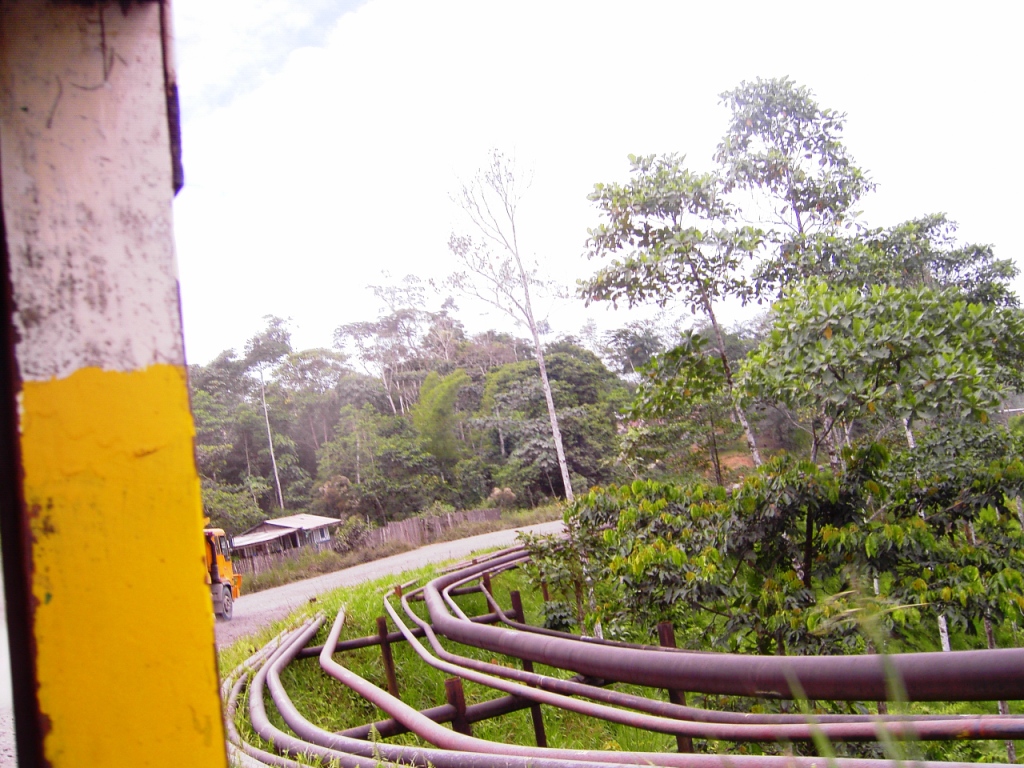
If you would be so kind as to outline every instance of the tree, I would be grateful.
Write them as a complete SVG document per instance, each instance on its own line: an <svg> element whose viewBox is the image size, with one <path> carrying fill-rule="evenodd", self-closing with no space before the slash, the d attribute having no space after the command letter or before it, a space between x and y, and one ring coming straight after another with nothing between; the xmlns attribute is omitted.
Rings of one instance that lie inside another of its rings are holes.
<svg viewBox="0 0 1024 768"><path fill-rule="evenodd" d="M546 404L535 361L527 360L500 367L488 374L475 423L486 428L494 440L490 454L496 466L495 479L511 487L522 498L536 499L538 495L557 495L560 471L552 443ZM609 476L609 460L614 452L616 414L626 396L625 389L615 375L607 370L595 354L563 340L547 346L545 353L553 396L558 406L558 417L570 472L577 486L577 477L590 483L605 482Z"/></svg>
<svg viewBox="0 0 1024 768"><path fill-rule="evenodd" d="M405 414L416 398L419 380L423 374L419 368L418 351L422 317L421 311L415 308L403 307L383 315L373 321L359 321L339 326L334 333L335 347L342 349L351 344L368 372L376 376L381 383L393 414Z"/></svg>
<svg viewBox="0 0 1024 768"><path fill-rule="evenodd" d="M885 228L861 229L854 233L836 232L803 239L795 238L759 264L754 275L755 288L760 296L780 295L784 287L800 280L818 276L831 284L867 290L873 285L890 285L902 288L928 287L935 290L956 289L969 302L1017 307L1018 301L1009 284L1019 272L1011 259L996 259L991 245L960 244L956 239L957 225L942 214L932 214Z"/></svg>
<svg viewBox="0 0 1024 768"><path fill-rule="evenodd" d="M449 373L456 368L460 350L466 339L463 324L449 313L456 309L454 301L450 296L443 303L439 311L428 315L428 325L423 338L422 351L432 369L444 375Z"/></svg>
<svg viewBox="0 0 1024 768"><path fill-rule="evenodd" d="M772 332L745 363L740 380L746 401L784 406L802 416L813 439L811 461L822 444L828 448L832 465L838 464L840 444L848 441L855 420L874 414L886 414L908 426L914 419L947 414L957 419L988 419L1005 391L1021 388L1021 356L1024 349L1024 323L1018 310L966 303L957 292L876 287L866 294L854 289L840 290L819 280L797 284L774 307Z"/></svg>
<svg viewBox="0 0 1024 768"><path fill-rule="evenodd" d="M694 465L692 445L709 458L718 486L724 483L718 448L719 432L728 433L729 398L726 389L721 359L707 354L705 338L692 332L683 334L680 345L655 357L640 371L641 379L626 416L642 425L631 430L644 430L647 440L637 440L638 435L627 433L627 450L632 448L633 457L661 458L683 450L686 464ZM651 439L653 432L664 440Z"/></svg>
<svg viewBox="0 0 1024 768"><path fill-rule="evenodd" d="M326 445L321 453L319 475L322 492L332 489L346 488L352 498L347 500L343 509L372 517L380 524L405 518L425 508L437 494L439 482L436 462L426 450L423 441L408 417L380 414L368 405L358 410L349 406L343 407L341 416L344 427L335 439Z"/></svg>
<svg viewBox="0 0 1024 768"><path fill-rule="evenodd" d="M750 211L771 211L770 218L758 215L767 240L776 247L755 269L754 284L758 296L779 295L787 284L816 275L830 282L863 289L882 284L901 287L958 288L968 301L1016 306L1016 299L1008 284L1018 272L1011 259L995 259L991 246L956 244L956 225L943 214L926 215L891 227L870 229L858 224L855 205L876 186L854 161L842 138L847 114L819 106L810 90L786 78L758 79L721 94L721 100L732 112L728 128L714 156L721 168L726 192L744 192L754 197Z"/></svg>
<svg viewBox="0 0 1024 768"><path fill-rule="evenodd" d="M517 227L517 210L520 200L519 179L513 163L497 150L492 150L489 164L461 189L457 201L484 242L476 242L470 236L451 234L449 248L462 268L449 277L448 284L456 290L484 301L501 310L530 331L534 345L534 353L546 402L552 438L567 500L574 501L574 495L540 338L541 323L534 313L530 291L550 287L538 275L536 267L529 265L521 252Z"/></svg>
<svg viewBox="0 0 1024 768"><path fill-rule="evenodd" d="M279 507L284 511L285 505L273 440L266 398L266 389L265 372L272 369L280 359L291 352L290 333L286 327L286 321L274 316L265 316L267 326L265 330L249 339L245 347L245 361L248 370L256 370L260 387L260 395L264 413L268 443Z"/></svg>
<svg viewBox="0 0 1024 768"><path fill-rule="evenodd" d="M289 353L282 361L276 375L277 380L290 395L293 407L302 412L301 421L308 427L314 450L319 449L320 445L329 441L329 424L333 419L339 406L336 389L343 378L352 372L345 363L346 356L336 351L325 349L311 349Z"/></svg>
<svg viewBox="0 0 1024 768"><path fill-rule="evenodd" d="M602 338L602 351L605 358L611 362L613 367L618 373L635 380L641 368L649 364L655 355L664 351L665 347L662 332L652 321L631 321L621 328L606 332Z"/></svg>
<svg viewBox="0 0 1024 768"><path fill-rule="evenodd" d="M791 236L802 236L829 231L846 222L858 200L875 186L854 163L841 139L847 115L818 105L809 89L784 77L743 82L736 88L721 94L721 100L732 113L727 131L714 156L723 170L725 191L738 189L761 194L761 202L772 210L773 224L781 225Z"/></svg>
<svg viewBox="0 0 1024 768"><path fill-rule="evenodd" d="M587 254L591 259L625 254L597 272L593 277L580 283L580 293L586 300L627 301L630 306L650 299L664 307L674 298L679 298L695 313L700 312L710 323L717 345L728 390L732 394L735 385L723 335L715 310L715 301L725 296L748 296L749 288L740 267L760 247L761 233L755 228L722 226L732 220L734 212L724 199L719 178L713 174L697 174L683 167L683 158L677 155L637 157L630 155L631 177L627 183L597 184L590 197L606 220L590 231ZM742 407L735 403L734 414L741 425L755 466L762 463L754 436Z"/></svg>
<svg viewBox="0 0 1024 768"><path fill-rule="evenodd" d="M461 369L457 369L452 373L443 377L432 371L426 378L421 387L419 400L412 410L412 420L425 442L426 449L434 458L443 471L450 478L454 466L458 463L461 451L455 431L456 421L455 406L459 390L469 382L469 376Z"/></svg>

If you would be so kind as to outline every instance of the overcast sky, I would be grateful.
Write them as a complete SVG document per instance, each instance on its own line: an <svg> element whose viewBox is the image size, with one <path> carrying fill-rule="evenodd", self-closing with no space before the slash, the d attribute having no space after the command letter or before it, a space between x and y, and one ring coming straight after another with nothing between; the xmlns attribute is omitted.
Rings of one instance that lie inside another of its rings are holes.
<svg viewBox="0 0 1024 768"><path fill-rule="evenodd" d="M587 228L598 222L587 196L595 182L624 179L628 153L684 152L694 167L706 168L728 117L717 95L747 79L787 75L813 89L822 105L848 112L846 145L880 187L862 204L865 222L879 226L942 210L960 223L962 239L995 244L997 256L1019 259L1021 87L1021 14L1015 3L856 3L514 2L395 0L174 0L186 183L174 207L187 353L191 362L206 362L225 348L241 348L269 314L290 318L296 347L329 346L337 325L376 316L379 306L366 286L410 274L440 278L454 268L446 244L451 230L466 230L449 196L496 147L513 154L534 177L523 204L523 238L549 274L570 287L597 267L582 257ZM545 307L557 332L577 333L587 315L577 304ZM472 331L507 324L465 304L459 316ZM604 328L623 324L631 315L602 307L588 310Z"/></svg>

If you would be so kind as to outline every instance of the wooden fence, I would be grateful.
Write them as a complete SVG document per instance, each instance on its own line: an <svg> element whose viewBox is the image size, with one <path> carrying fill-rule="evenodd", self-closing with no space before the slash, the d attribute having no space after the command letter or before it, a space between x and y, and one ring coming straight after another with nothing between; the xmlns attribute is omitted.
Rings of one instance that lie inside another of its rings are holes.
<svg viewBox="0 0 1024 768"><path fill-rule="evenodd" d="M255 555L249 558L233 557L234 570L245 575L258 574L289 560L297 559L305 552L314 551L318 552L330 548L343 552L377 547L387 543L400 542L411 547L417 547L442 538L446 532L461 524L494 521L501 517L498 509L480 509L461 512L451 512L440 516L418 517L390 523L385 526L367 531L353 548L348 542L337 542L333 539L329 541L306 544L299 548L275 553Z"/></svg>

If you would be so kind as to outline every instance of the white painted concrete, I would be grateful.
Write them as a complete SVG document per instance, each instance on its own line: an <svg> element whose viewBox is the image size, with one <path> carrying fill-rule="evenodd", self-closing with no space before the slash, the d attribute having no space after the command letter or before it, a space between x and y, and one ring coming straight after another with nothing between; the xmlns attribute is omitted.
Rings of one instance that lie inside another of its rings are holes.
<svg viewBox="0 0 1024 768"><path fill-rule="evenodd" d="M58 14L40 14L34 2L9 2L4 5L0 67L0 106L3 204L15 302L16 354L22 380L61 378L87 365L110 370L135 370L157 363L183 364L177 275L172 236L172 171L160 31L160 3L136 5L126 16L117 5L100 4L96 7L64 6Z"/></svg>

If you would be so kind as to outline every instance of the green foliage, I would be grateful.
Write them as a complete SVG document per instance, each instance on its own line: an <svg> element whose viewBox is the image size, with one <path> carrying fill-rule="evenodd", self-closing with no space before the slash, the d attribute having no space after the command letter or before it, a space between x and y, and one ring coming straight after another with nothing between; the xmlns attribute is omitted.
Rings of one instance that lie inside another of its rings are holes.
<svg viewBox="0 0 1024 768"><path fill-rule="evenodd" d="M859 418L883 414L904 422L941 416L986 421L1007 389L1021 386L1020 358L1024 343L1024 324L1018 311L965 302L955 291L938 292L925 288L873 287L869 292L839 288L814 279L795 286L772 309L773 326L768 338L748 358L743 368L741 390L750 403L784 406L803 420L814 439L814 456L819 445L828 443L835 455L834 430L846 428Z"/></svg>
<svg viewBox="0 0 1024 768"><path fill-rule="evenodd" d="M532 501L563 494L547 409L534 360L504 365L487 376L476 424L487 429L491 435L492 457L504 459L492 474L496 484L511 487L518 498ZM595 355L569 342L558 342L548 347L546 359L550 382L570 471L585 484L600 482L609 476L608 459L614 455L615 412L624 395L624 387Z"/></svg>
<svg viewBox="0 0 1024 768"><path fill-rule="evenodd" d="M785 238L776 252L767 256L754 270L754 283L757 294L765 297L780 294L785 286L810 277L819 277L834 285L865 290L874 285L889 285L905 289L928 287L938 291L949 289L957 290L967 302L1005 306L1017 306L1018 300L1008 285L1019 272L1011 259L996 259L991 246L971 244L961 246L955 239L956 225L943 214L932 214L885 228L793 234Z"/></svg>
<svg viewBox="0 0 1024 768"><path fill-rule="evenodd" d="M733 212L724 199L718 176L694 173L683 166L683 158L677 155L631 157L631 179L626 183L597 184L590 198L596 205L605 221L589 231L588 257L595 258L624 254L580 284L580 294L589 302L599 300L635 304L651 300L663 306L676 297L695 312L708 313L714 300L729 295L745 295L748 288L740 270L744 260L760 246L761 232L750 227L726 228L719 223L732 220Z"/></svg>
<svg viewBox="0 0 1024 768"><path fill-rule="evenodd" d="M458 369L449 375L441 377L435 372L429 373L420 388L420 399L411 410L413 423L424 440L426 449L444 470L450 470L459 460L461 451L455 430L457 423L455 407L460 388L469 383L469 378L464 370Z"/></svg>
<svg viewBox="0 0 1024 768"><path fill-rule="evenodd" d="M722 102L731 110L731 121L714 157L723 168L726 190L737 188L760 192L792 232L822 231L843 223L853 205L874 186L853 162L841 138L846 115L818 105L809 89L786 78L758 79L721 94Z"/></svg>
<svg viewBox="0 0 1024 768"><path fill-rule="evenodd" d="M202 484L202 499L204 514L210 518L210 526L224 529L230 535L236 535L258 524L263 518L263 514L255 499L268 493L271 488L261 479L251 479L247 486L222 486L212 479Z"/></svg>
<svg viewBox="0 0 1024 768"><path fill-rule="evenodd" d="M665 346L662 333L651 321L631 321L621 328L610 331L603 335L603 355L612 362L613 369L625 376L636 375L641 368L649 364L655 355L663 351Z"/></svg>
<svg viewBox="0 0 1024 768"><path fill-rule="evenodd" d="M679 344L671 350L655 356L640 372L640 382L626 413L627 418L640 426L631 427L623 441L623 457L637 477L641 467L653 461L669 462L677 472L704 471L710 466L719 485L724 484L718 445L736 436L737 432L730 418L731 405L721 358L707 353L707 339L692 332L685 332Z"/></svg>
<svg viewBox="0 0 1024 768"><path fill-rule="evenodd" d="M1018 457L1021 445L1010 443L1006 454L991 463L971 462L951 474L924 476L877 443L846 453L843 468L830 468L782 455L767 462L730 491L704 483L672 484L646 480L591 490L566 511L572 537L563 541L529 543L535 558L534 579L547 581L557 599L577 605L578 625L594 619L579 596L586 563L597 593L606 595L597 612L621 605L620 624L639 636L650 636L659 621L669 621L695 642L709 632L733 650L795 654L864 652L867 641L930 649L935 640L923 640L917 628L925 615L945 615L957 633L976 634L986 618L998 625L1024 616L1024 465ZM867 639L857 631L868 619L878 626Z"/></svg>
<svg viewBox="0 0 1024 768"><path fill-rule="evenodd" d="M275 513L279 478L285 509L343 518L353 515L382 522L415 514L436 502L470 509L484 501L496 483L515 486L516 503L530 505L562 493L544 404L529 346L520 339L492 332L466 338L448 312L454 307L448 301L440 313L412 312L421 331L402 336L403 358L390 357L392 373L407 365L388 393L382 381L351 371L342 352L319 349L290 351L285 322L270 317L267 329L251 338L246 360L229 350L207 365L190 368L192 402L197 431L196 452L207 514L232 532L239 532ZM552 372L573 450L572 470L579 483L606 478L606 465L613 453L615 414L626 395L622 383L591 353L565 340L552 345ZM399 310L410 295L407 280L404 288L378 291ZM506 451L493 430L507 430ZM494 410L495 394L502 408Z"/></svg>

